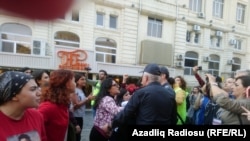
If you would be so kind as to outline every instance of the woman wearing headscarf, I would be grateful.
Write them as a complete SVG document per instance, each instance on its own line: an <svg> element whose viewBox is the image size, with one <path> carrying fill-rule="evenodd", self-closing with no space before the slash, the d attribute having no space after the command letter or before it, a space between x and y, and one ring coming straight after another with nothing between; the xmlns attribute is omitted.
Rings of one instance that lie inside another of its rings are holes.
<svg viewBox="0 0 250 141"><path fill-rule="evenodd" d="M38 107L40 100L40 95L41 93L35 81L31 76L21 72L8 71L0 75L0 122L1 120L0 127L0 141L11 140L18 140L19 135L25 134L31 137L32 140L36 140L47 141L45 133L43 118L41 114L34 108Z"/></svg>
<svg viewBox="0 0 250 141"><path fill-rule="evenodd" d="M44 118L45 122L45 128L48 141L62 141L66 140L68 136L68 131L67 133L69 122L69 113L70 95L75 92L76 85L75 82L74 74L73 72L69 70L60 69L52 72L50 76L50 80L49 87L47 93L42 95L41 98L41 103L38 108L38 111L41 112Z"/></svg>

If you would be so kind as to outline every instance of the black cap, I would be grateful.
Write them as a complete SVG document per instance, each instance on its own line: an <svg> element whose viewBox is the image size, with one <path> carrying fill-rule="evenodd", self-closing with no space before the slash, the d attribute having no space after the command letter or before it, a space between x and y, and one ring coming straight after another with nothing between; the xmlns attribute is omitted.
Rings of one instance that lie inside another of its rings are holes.
<svg viewBox="0 0 250 141"><path fill-rule="evenodd" d="M169 76L169 72L167 68L163 66L163 67L160 68L160 70L162 74L167 74L165 75Z"/></svg>
<svg viewBox="0 0 250 141"><path fill-rule="evenodd" d="M148 64L144 69L142 72L146 72L154 75L160 75L161 73L159 66L157 64L151 63L153 64Z"/></svg>

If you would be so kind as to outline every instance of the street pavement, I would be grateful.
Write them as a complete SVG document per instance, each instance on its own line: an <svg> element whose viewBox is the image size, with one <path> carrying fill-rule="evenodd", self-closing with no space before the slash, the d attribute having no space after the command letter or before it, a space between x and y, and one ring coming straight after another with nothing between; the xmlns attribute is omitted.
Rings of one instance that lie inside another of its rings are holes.
<svg viewBox="0 0 250 141"><path fill-rule="evenodd" d="M83 131L82 129L81 137L81 141L89 141L89 134L91 129L93 125L93 117L92 110L90 109L86 109L84 120Z"/></svg>

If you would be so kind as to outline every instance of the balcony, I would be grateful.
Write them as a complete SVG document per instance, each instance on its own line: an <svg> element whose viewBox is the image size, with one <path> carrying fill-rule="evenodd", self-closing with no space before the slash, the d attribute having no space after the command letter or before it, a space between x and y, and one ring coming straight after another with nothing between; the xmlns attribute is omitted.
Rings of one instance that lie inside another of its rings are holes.
<svg viewBox="0 0 250 141"><path fill-rule="evenodd" d="M53 69L53 60L51 56L44 56L30 55L22 54L6 53L0 52L0 62L1 66L12 67L23 67L27 66L32 68L49 69Z"/></svg>

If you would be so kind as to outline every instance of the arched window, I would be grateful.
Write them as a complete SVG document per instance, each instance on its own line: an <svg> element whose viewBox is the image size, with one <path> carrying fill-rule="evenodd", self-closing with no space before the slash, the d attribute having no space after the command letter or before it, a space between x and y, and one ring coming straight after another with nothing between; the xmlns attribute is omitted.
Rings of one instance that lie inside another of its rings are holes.
<svg viewBox="0 0 250 141"><path fill-rule="evenodd" d="M209 73L213 74L214 75L219 76L219 72L220 58L218 55L212 55L208 56L211 58L208 60L208 69Z"/></svg>
<svg viewBox="0 0 250 141"><path fill-rule="evenodd" d="M198 65L198 54L196 52L190 51L188 53L187 51L185 55L184 70L184 75L193 75L193 73L192 68L197 65Z"/></svg>
<svg viewBox="0 0 250 141"><path fill-rule="evenodd" d="M117 45L115 41L111 39L103 37L99 37L101 38L97 38L95 43L96 57L96 61L100 62L111 63L115 63L116 61L116 49Z"/></svg>
<svg viewBox="0 0 250 141"><path fill-rule="evenodd" d="M12 53L28 54L32 54L32 33L31 29L27 26L22 24L14 23L6 23L0 26L1 41L0 44L0 50L1 52Z"/></svg>
<svg viewBox="0 0 250 141"><path fill-rule="evenodd" d="M80 46L80 38L74 33L69 32L65 31L60 31L56 32L54 36L55 46L62 47L70 47L79 48Z"/></svg>

